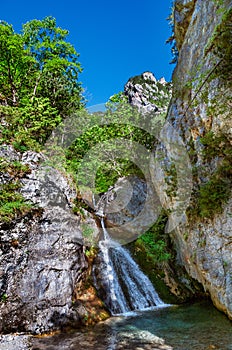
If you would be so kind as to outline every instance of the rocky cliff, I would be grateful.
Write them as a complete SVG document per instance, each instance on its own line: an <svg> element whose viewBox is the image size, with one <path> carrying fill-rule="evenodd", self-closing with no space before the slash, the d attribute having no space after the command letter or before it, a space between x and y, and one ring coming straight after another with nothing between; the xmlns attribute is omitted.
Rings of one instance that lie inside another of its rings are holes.
<svg viewBox="0 0 232 350"><path fill-rule="evenodd" d="M231 180L232 171L231 166L231 142L232 130L231 109L232 65L231 58L232 36L231 26L232 10L232 2L227 0L219 1L214 0L206 1L196 0L192 1L184 0L176 0L174 4L174 35L178 52L178 60L173 76L173 96L169 110L167 120L170 128L174 127L183 140L191 162L193 186L190 205L186 210L186 220L171 233L178 255L178 260L192 277L198 280L209 294L217 308L223 311L232 319L232 245ZM172 210L175 205L175 192L166 197L166 207ZM173 162L169 158L169 164Z"/></svg>
<svg viewBox="0 0 232 350"><path fill-rule="evenodd" d="M132 77L129 79L124 88L124 93L129 103L133 106L137 107L142 114L146 113L161 114L166 115L167 109L171 96L172 89L172 85L170 82L166 82L165 78L161 77L158 81L152 72L145 72L140 75Z"/></svg>
<svg viewBox="0 0 232 350"><path fill-rule="evenodd" d="M85 224L98 234L98 229L91 215L86 212L82 215L74 215L72 210L73 200L76 196L76 191L70 184L67 177L55 169L43 164L43 158L41 154L29 151L22 154L18 153L10 146L1 146L0 151L1 161L8 161L11 166L8 171L0 172L1 184L12 182L14 175L12 171L12 164L20 162L28 167L27 172L20 177L21 186L20 190L26 200L33 204L30 210L17 216L11 220L1 222L0 233L0 332L26 331L33 333L42 333L68 326L78 326L88 321L88 316L91 305L87 294L93 299L98 308L98 315L102 311L100 302L95 297L93 291L88 290L86 296L82 286L88 274L88 260L84 252L84 243L83 233ZM95 310L91 310L92 315Z"/></svg>

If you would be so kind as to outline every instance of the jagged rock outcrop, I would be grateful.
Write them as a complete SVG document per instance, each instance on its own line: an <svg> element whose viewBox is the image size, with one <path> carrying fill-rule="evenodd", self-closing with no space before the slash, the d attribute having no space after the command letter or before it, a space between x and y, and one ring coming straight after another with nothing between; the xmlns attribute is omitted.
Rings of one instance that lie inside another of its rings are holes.
<svg viewBox="0 0 232 350"><path fill-rule="evenodd" d="M124 88L124 93L127 98L129 103L133 106L138 107L139 111L144 114L149 113L165 114L171 97L171 83L166 82L164 78L157 80L154 75L150 72L144 72L143 74L130 78L126 84Z"/></svg>
<svg viewBox="0 0 232 350"><path fill-rule="evenodd" d="M72 211L72 201L76 193L65 176L55 169L45 165L41 165L41 155L34 152L26 152L22 155L16 152L9 146L1 146L0 157L5 158L11 161L17 160L29 166L30 172L21 178L22 185L21 192L33 205L32 210L21 216L17 217L9 223L1 223L0 230L0 332L25 331L35 333L42 333L70 325L80 325L82 318L89 314L81 302L77 302L78 297L74 298L74 292L78 285L84 278L88 265L83 246L82 223L86 223L80 216L74 215ZM94 232L98 231L95 221L89 217L87 222ZM10 181L10 175L2 174L2 182Z"/></svg>
<svg viewBox="0 0 232 350"><path fill-rule="evenodd" d="M219 1L194 1L176 0L175 5L174 20L174 32L179 53L178 62L173 75L173 96L167 119L169 126L168 132L172 134L171 130L172 126L177 130L185 145L192 166L193 188L190 206L187 210L187 222L182 222L171 234L178 253L178 260L185 268L189 275L198 280L210 295L213 302L219 310L223 311L232 319L232 236L231 229L232 225L231 202L231 141L232 131L230 95L232 86L231 71L232 67L231 60L232 35L231 28L232 1ZM165 198L166 208L173 209L176 199L174 192ZM169 165L173 163L169 158Z"/></svg>

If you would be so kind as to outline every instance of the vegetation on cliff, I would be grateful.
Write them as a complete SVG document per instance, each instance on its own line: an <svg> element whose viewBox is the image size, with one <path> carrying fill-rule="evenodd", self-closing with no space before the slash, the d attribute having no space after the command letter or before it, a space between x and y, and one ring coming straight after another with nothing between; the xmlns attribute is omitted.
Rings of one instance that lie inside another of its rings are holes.
<svg viewBox="0 0 232 350"><path fill-rule="evenodd" d="M0 22L0 117L1 121L0 130L0 144L10 144L17 150L21 152L29 150L41 150L52 131L64 118L83 106L83 101L81 85L78 80L79 74L82 70L76 50L67 40L68 31L57 27L55 18L47 17L42 20L32 20L23 25L22 34L14 32L13 26L3 21ZM11 163L5 159L1 159L0 170L0 175L7 178L1 186L0 205L0 220L9 222L19 214L23 214L30 209L30 204L26 203L19 191L21 186L20 180L27 172L26 166L18 162Z"/></svg>

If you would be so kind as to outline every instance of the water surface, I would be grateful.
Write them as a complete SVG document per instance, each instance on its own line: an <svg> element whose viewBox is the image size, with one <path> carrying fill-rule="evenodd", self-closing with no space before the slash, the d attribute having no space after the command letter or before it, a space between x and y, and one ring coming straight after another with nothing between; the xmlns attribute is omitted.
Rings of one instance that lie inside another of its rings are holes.
<svg viewBox="0 0 232 350"><path fill-rule="evenodd" d="M60 334L55 336L34 340L34 345L33 350L72 350L88 350L92 349L99 350L120 350L118 349L138 350L147 349L203 350L217 349L222 350L232 350L232 322L225 316L214 308L210 303L204 302L192 305L178 306L174 306L162 308L157 308L151 311L141 312L132 315L117 317L113 317L106 321L93 327L73 332ZM166 345L154 345L159 341L156 337L163 338Z"/></svg>

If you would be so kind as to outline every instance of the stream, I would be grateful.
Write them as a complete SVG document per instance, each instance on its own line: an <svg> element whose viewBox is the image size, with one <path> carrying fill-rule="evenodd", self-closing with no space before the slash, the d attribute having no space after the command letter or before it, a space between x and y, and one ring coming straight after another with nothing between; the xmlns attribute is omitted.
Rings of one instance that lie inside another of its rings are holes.
<svg viewBox="0 0 232 350"><path fill-rule="evenodd" d="M100 263L93 265L93 273L94 285L105 304L112 315L118 315L127 313L131 311L145 310L155 306L167 306L160 298L148 277L143 273L126 248L118 244L116 241L112 240L105 227L103 217L101 220L101 224L103 231L103 238L99 243L99 250L98 259L100 259Z"/></svg>
<svg viewBox="0 0 232 350"><path fill-rule="evenodd" d="M106 321L89 328L78 330L68 333L62 333L54 336L42 338L34 338L33 350L88 350L92 349L99 350L110 350L129 349L137 350L148 349L203 350L217 349L224 350L232 350L232 324L227 317L218 311L208 302L195 303L197 304L180 306L158 307L154 310L139 312L126 316L116 317L112 317ZM165 345L157 345L158 340L157 337L165 339Z"/></svg>

